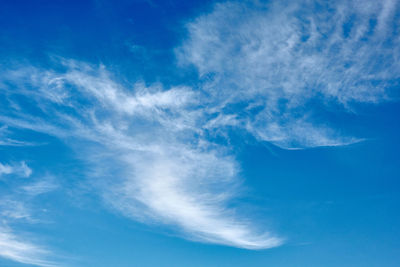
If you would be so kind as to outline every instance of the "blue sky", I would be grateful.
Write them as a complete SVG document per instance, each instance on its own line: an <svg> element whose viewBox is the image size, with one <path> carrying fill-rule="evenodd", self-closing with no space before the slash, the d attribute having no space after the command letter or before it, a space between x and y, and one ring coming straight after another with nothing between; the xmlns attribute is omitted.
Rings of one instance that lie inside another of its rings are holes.
<svg viewBox="0 0 400 267"><path fill-rule="evenodd" d="M397 266L400 261L400 205L399 158L400 6L397 0L307 1L157 1L153 0L89 1L5 1L0 7L0 266L96 266Z"/></svg>

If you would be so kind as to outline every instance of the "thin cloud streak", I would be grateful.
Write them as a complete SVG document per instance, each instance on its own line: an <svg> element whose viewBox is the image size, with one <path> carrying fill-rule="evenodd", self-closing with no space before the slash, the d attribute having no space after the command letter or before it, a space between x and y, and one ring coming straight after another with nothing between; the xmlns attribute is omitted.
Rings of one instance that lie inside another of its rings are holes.
<svg viewBox="0 0 400 267"><path fill-rule="evenodd" d="M35 217L34 199L37 195L47 193L56 189L56 184L48 178L38 180L32 183L32 179L24 179L19 181L18 186L13 187L0 196L0 257L25 264L45 267L60 266L59 264L48 259L54 256L52 252L46 249L41 245L29 240L27 234L17 234L13 229L13 223L27 223L31 224L41 222ZM27 166L24 160L17 164L0 164L0 177L4 181L17 178L26 178L31 176L32 172L31 168Z"/></svg>
<svg viewBox="0 0 400 267"><path fill-rule="evenodd" d="M53 267L60 266L50 261L44 260L50 253L45 249L33 243L27 241L25 236L24 238L19 237L12 232L10 230L0 226L0 256L20 263L27 264L44 267Z"/></svg>
<svg viewBox="0 0 400 267"><path fill-rule="evenodd" d="M11 133L10 132L7 128L8 127L4 125L0 127L0 146L13 146L17 147L28 146L35 146L40 145L40 144L32 142L20 141L9 137L7 136Z"/></svg>
<svg viewBox="0 0 400 267"><path fill-rule="evenodd" d="M55 191L59 188L59 186L54 180L54 178L47 176L33 183L21 187L22 191L26 194L32 197L36 196Z"/></svg>

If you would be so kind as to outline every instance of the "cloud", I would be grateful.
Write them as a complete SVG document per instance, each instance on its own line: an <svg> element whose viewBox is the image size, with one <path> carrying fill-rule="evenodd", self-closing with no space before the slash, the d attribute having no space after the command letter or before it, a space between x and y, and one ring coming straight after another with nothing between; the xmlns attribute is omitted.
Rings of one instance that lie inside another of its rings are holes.
<svg viewBox="0 0 400 267"><path fill-rule="evenodd" d="M11 175L11 174L25 178L28 178L32 173L32 171L27 164L23 161L22 161L18 164L12 164L12 165L0 163L0 177L4 175Z"/></svg>
<svg viewBox="0 0 400 267"><path fill-rule="evenodd" d="M53 177L49 176L47 176L35 182L21 187L22 191L26 194L32 197L32 196L36 196L51 192L59 188L59 185L55 182Z"/></svg>
<svg viewBox="0 0 400 267"><path fill-rule="evenodd" d="M9 129L8 131L7 126L4 125L0 127L0 146L30 146L37 145L37 144L30 142L21 141L17 140L7 137L8 134L10 134Z"/></svg>
<svg viewBox="0 0 400 267"><path fill-rule="evenodd" d="M224 2L216 4L209 13L200 16L187 24L187 38L176 51L180 64L184 66L190 64L196 67L202 80L205 84L204 89L220 106L220 118L235 116L235 124L248 130L260 139L271 142L284 148L300 148L320 146L344 145L360 139L343 136L327 126L316 123L313 119L313 112L322 113L313 104L317 102L328 106L333 103L347 109L354 103L376 103L389 100L391 91L399 85L400 73L400 42L398 31L398 21L394 16L399 7L397 1L269 1L265 4L257 1L244 1ZM242 112L238 114L229 107L241 104ZM225 124L215 124L214 127L223 127Z"/></svg>
<svg viewBox="0 0 400 267"><path fill-rule="evenodd" d="M44 259L49 256L49 252L45 249L33 243L27 241L26 236L22 239L16 235L8 229L0 226L0 256L11 260L25 264L36 265L34 266L50 267L59 266L54 263Z"/></svg>
<svg viewBox="0 0 400 267"><path fill-rule="evenodd" d="M28 234L16 234L13 228L13 223L27 223L31 224L40 222L36 215L37 208L33 205L36 195L47 193L56 189L57 187L56 183L49 178L45 178L32 182L32 179L22 180L17 183L10 183L10 187L4 192L2 192L0 199L0 257L26 264L47 267L60 265L52 261L46 260L53 256L52 252L33 242L29 241ZM23 160L20 164L8 165L0 164L0 174L11 175L11 174L23 177L27 177L31 175L32 171Z"/></svg>
<svg viewBox="0 0 400 267"><path fill-rule="evenodd" d="M4 219L5 218L16 220L26 220L30 221L32 220L31 216L31 212L22 201L18 201L14 199L11 197L1 197L0 212Z"/></svg>
<svg viewBox="0 0 400 267"><path fill-rule="evenodd" d="M162 222L168 224L178 225L188 238L199 241L216 243L251 249L257 249L274 247L282 244L282 239L278 238L272 234L254 229L249 223L235 215L235 211L226 207L227 201L235 196L237 167L235 161L230 157L218 155L218 152L209 150L205 151L190 149L182 145L178 147L176 143L173 147L164 147L165 151L145 157L141 155L128 155L125 160L132 168L129 178L124 183L122 187L112 192L109 198L114 205L128 216L141 219L143 215L157 222Z"/></svg>
<svg viewBox="0 0 400 267"><path fill-rule="evenodd" d="M30 223L37 223L41 221L34 217L36 209L33 203L37 196L51 192L59 188L59 186L51 176L48 176L26 184L26 182L21 185L12 187L7 192L2 194L0 198L0 213L3 219L3 222L8 221L22 221Z"/></svg>
<svg viewBox="0 0 400 267"><path fill-rule="evenodd" d="M115 79L103 66L97 67L82 62L61 59L61 71L45 70L29 67L11 71L5 77L8 83L16 85L18 89L8 93L11 100L18 109L9 109L6 116L0 116L0 121L10 127L28 129L52 135L64 140L78 151L82 159L92 166L88 172L88 177L109 205L129 217L144 222L161 223L174 228L176 232L188 239L252 249L270 248L282 244L282 239L251 222L249 218L240 215L240 208L228 208L231 199L237 196L240 192L239 186L238 165L229 148L221 146L207 140L203 127L207 119L201 93L184 86L179 86L166 89L159 85L145 86L143 82L136 83L130 88ZM41 111L35 117L21 106L18 99L29 97ZM42 185L29 186L29 192L44 189Z"/></svg>

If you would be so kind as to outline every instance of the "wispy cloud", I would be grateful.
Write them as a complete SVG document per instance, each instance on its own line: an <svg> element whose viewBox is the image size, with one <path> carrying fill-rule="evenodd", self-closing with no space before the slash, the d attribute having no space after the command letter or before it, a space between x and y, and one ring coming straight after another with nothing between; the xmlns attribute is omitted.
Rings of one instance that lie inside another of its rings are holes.
<svg viewBox="0 0 400 267"><path fill-rule="evenodd" d="M390 99L390 92L399 84L400 72L400 42L397 31L398 21L394 16L399 7L398 1L270 1L263 3L256 1L235 1L216 4L211 12L200 16L187 24L188 37L176 51L181 64L192 64L198 69L200 76L207 85L203 87L221 106L223 113L219 117L235 115L235 125L244 127L260 139L268 141L284 148L296 148L320 146L344 145L360 139L343 136L327 126L315 123L312 117L312 112L319 112L312 103L330 104L335 103L347 109L354 103L376 103ZM239 114L228 107L239 103L244 107ZM226 120L220 119L220 123L213 127L223 127Z"/></svg>
<svg viewBox="0 0 400 267"><path fill-rule="evenodd" d="M59 266L54 263L45 259L51 254L44 248L33 243L28 241L25 235L23 239L8 229L0 226L0 256L17 262L38 266L47 267L52 267Z"/></svg>
<svg viewBox="0 0 400 267"><path fill-rule="evenodd" d="M114 79L103 65L98 68L84 63L70 60L61 60L65 72L57 72L30 67L15 71L7 77L9 83L18 83L20 89L13 92L8 98L12 99L12 94L33 99L41 111L39 116L35 116L22 109L15 110L0 118L3 123L12 127L28 129L53 135L69 142L73 146L84 139L86 148L76 146L82 158L93 166L88 176L97 178L92 180L109 204L131 218L170 225L187 238L196 240L252 249L270 248L281 244L282 240L241 216L239 210L228 208L229 200L239 193L238 165L228 148L209 142L204 136L203 126L206 120L201 101L201 93L184 86L165 89L160 84L147 87L142 83L136 83L130 90ZM43 189L42 186L30 186L29 190ZM15 105L19 104L15 97Z"/></svg>
<svg viewBox="0 0 400 267"><path fill-rule="evenodd" d="M17 163L11 164L6 164L0 163L0 177L4 175L14 175L19 176L24 178L28 178L32 173L32 171L30 167L23 161L20 161L22 162L15 164Z"/></svg>
<svg viewBox="0 0 400 267"><path fill-rule="evenodd" d="M141 155L127 155L125 160L132 169L128 179L124 182L122 187L116 189L109 197L113 205L129 216L140 219L144 215L153 220L180 226L188 238L208 242L223 244L252 249L268 248L280 245L283 240L263 231L257 231L253 226L237 215L235 211L226 207L227 201L236 195L235 188L237 184L236 177L237 167L235 161L228 156L218 155L218 151L192 149L176 143L172 146L165 146L160 153L145 156Z"/></svg>
<svg viewBox="0 0 400 267"><path fill-rule="evenodd" d="M40 145L39 143L23 141L17 140L10 137L11 133L11 132L6 125L4 125L0 127L0 146L12 146L16 147L27 146L35 146Z"/></svg>
<svg viewBox="0 0 400 267"><path fill-rule="evenodd" d="M55 190L57 186L55 182L49 178L39 179L35 181L28 179L21 180L17 183L8 181L15 178L11 176L6 177L11 174L18 177L27 177L31 175L32 171L23 160L20 164L8 165L0 164L0 174L4 174L3 180L12 185L7 191L3 191L0 197L0 257L26 264L47 267L60 265L55 262L47 260L54 256L51 251L33 241L29 241L29 233L17 234L14 230L14 223L21 225L28 223L33 224L41 222L36 215L37 209L33 203L36 196L42 194Z"/></svg>
<svg viewBox="0 0 400 267"><path fill-rule="evenodd" d="M22 191L29 196L36 196L51 192L59 188L59 185L57 184L52 176L46 176L35 182L21 187Z"/></svg>
<svg viewBox="0 0 400 267"><path fill-rule="evenodd" d="M16 200L13 198L9 196L4 197L4 195L0 200L1 200L0 209L0 214L2 215L3 219L22 220L26 220L30 221L32 220L31 216L31 212L22 201Z"/></svg>

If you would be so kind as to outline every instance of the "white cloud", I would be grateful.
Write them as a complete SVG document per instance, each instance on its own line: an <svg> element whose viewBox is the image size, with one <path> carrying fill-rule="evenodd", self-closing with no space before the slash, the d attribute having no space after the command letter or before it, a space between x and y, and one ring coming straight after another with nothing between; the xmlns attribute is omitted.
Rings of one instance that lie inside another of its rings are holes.
<svg viewBox="0 0 400 267"><path fill-rule="evenodd" d="M14 183L10 183L11 187L0 196L0 257L26 264L47 267L59 265L54 262L46 260L53 255L49 250L45 249L41 246L29 241L27 233L23 234L16 234L10 226L14 223L39 223L40 221L35 214L37 210L33 202L35 196L55 190L57 186L54 181L49 178L44 178L32 183L31 179L19 181L18 186ZM18 164L0 164L0 175L14 175L22 177L29 177L32 171L23 160Z"/></svg>
<svg viewBox="0 0 400 267"><path fill-rule="evenodd" d="M175 144L171 146L165 146L158 154L138 155L126 155L125 160L132 169L122 187L112 192L109 198L113 204L128 216L145 220L149 218L157 222L162 222L168 224L178 225L187 237L195 240L222 244L251 249L257 249L273 247L281 244L282 240L271 234L254 229L252 225L236 214L234 210L226 208L228 201L237 194L236 189L238 181L236 179L237 166L234 160L228 156L218 155L218 152L209 150L191 149L182 144Z"/></svg>
<svg viewBox="0 0 400 267"><path fill-rule="evenodd" d="M38 144L31 142L21 141L13 139L7 136L11 133L10 132L7 128L8 127L4 125L0 127L0 146L31 146L38 145Z"/></svg>
<svg viewBox="0 0 400 267"><path fill-rule="evenodd" d="M285 148L297 148L327 145L342 145L351 143L352 138L343 137L325 125L319 125L312 121L312 112L318 112L311 104L316 101L327 104L334 102L347 108L353 103L376 103L390 99L390 90L399 84L400 72L400 40L394 29L399 26L393 15L399 6L396 1L268 1L267 5L256 1L246 1L224 2L215 5L210 13L202 15L187 24L188 37L176 51L181 65L193 64L206 84L204 88L220 106L225 116L236 116L235 125L245 127L257 137ZM240 115L223 110L235 104L244 105ZM221 127L225 124L216 124L215 127ZM377 20L377 26L372 25ZM223 123L227 120L219 119Z"/></svg>
<svg viewBox="0 0 400 267"><path fill-rule="evenodd" d="M36 223L40 222L40 219L36 218L35 214L37 209L33 203L36 196L51 192L59 188L59 186L51 176L47 176L32 182L25 181L22 185L16 186L10 190L6 193L2 194L0 198L0 214L3 218L3 222L10 221L22 221L30 223Z"/></svg>
<svg viewBox="0 0 400 267"><path fill-rule="evenodd" d="M21 238L12 232L8 229L0 226L0 256L11 260L25 264L36 265L34 266L50 267L59 266L54 263L50 261L46 260L50 253L45 249L31 242L27 241L26 237Z"/></svg>
<svg viewBox="0 0 400 267"><path fill-rule="evenodd" d="M59 188L59 186L55 181L53 177L49 176L47 176L35 182L21 187L23 192L28 195L31 196L35 196L51 192Z"/></svg>
<svg viewBox="0 0 400 267"><path fill-rule="evenodd" d="M4 165L0 163L0 175L5 174L9 174L13 173L14 170L12 169L14 168L9 165Z"/></svg>
<svg viewBox="0 0 400 267"><path fill-rule="evenodd" d="M22 201L18 201L10 197L2 197L0 200L1 200L0 207L0 212L3 217L3 218L7 218L15 220L26 220L30 221L32 220L31 216L31 212Z"/></svg>
<svg viewBox="0 0 400 267"><path fill-rule="evenodd" d="M173 227L186 238L202 241L253 249L269 248L281 244L282 240L267 232L240 214L240 209L235 210L228 208L229 201L238 194L237 164L228 149L209 142L203 136L202 124L206 123L205 112L201 102L201 95L187 87L174 87L166 90L160 85L146 86L142 83L136 83L130 90L114 79L104 67L97 68L81 62L64 60L65 72L45 71L30 67L6 76L9 82L13 83L15 76L20 89L13 92L34 100L43 112L40 117L30 115L22 109L0 118L3 123L9 126L43 132L69 141L77 150L83 159L89 162L93 167L88 175L94 177L93 182L112 206L131 218L147 222L163 223ZM85 146L75 145L80 140L86 141ZM29 186L30 189L43 188Z"/></svg>
<svg viewBox="0 0 400 267"><path fill-rule="evenodd" d="M36 143L28 142L21 141L12 139L10 138L5 138L7 139L0 140L0 146L32 146L37 145Z"/></svg>
<svg viewBox="0 0 400 267"><path fill-rule="evenodd" d="M28 178L32 173L32 171L27 164L23 161L22 161L18 164L6 164L0 163L0 177L4 175L11 175L11 174L19 176L24 178Z"/></svg>

